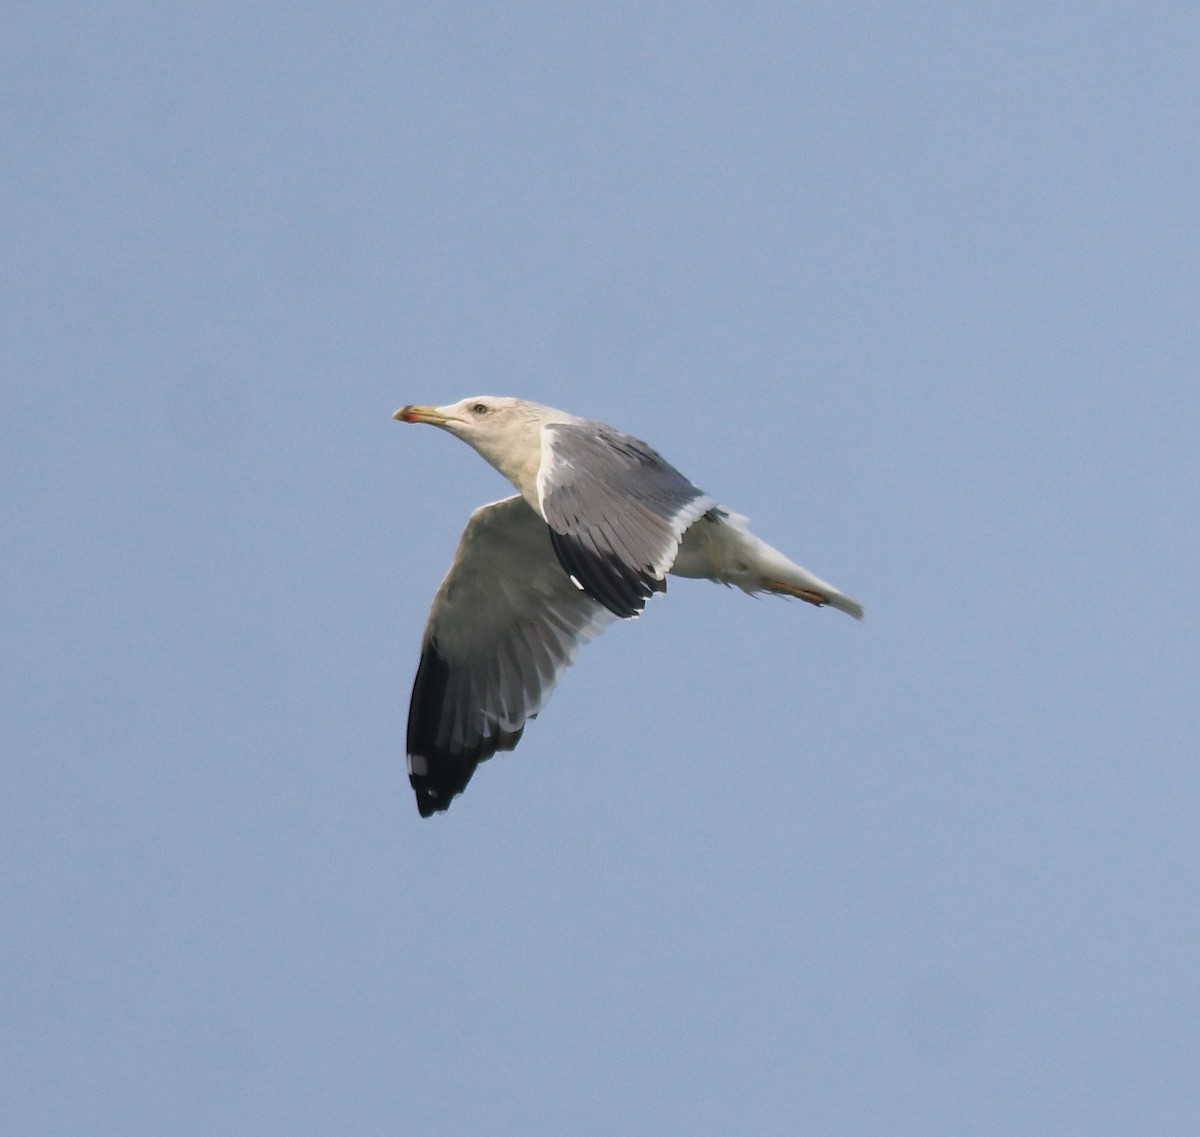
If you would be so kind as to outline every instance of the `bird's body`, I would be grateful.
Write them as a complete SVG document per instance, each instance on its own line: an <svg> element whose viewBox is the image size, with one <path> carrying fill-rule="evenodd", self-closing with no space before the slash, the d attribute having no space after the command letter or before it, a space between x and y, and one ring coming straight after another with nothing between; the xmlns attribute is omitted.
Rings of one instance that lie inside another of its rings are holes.
<svg viewBox="0 0 1200 1137"><path fill-rule="evenodd" d="M467 783L479 761L515 746L528 719L535 717L580 646L616 618L638 616L650 594L665 590L665 574L714 580L747 591L794 596L818 606L830 605L861 619L862 606L751 534L746 519L721 507L641 441L602 424L524 400L483 396L442 407L406 406L395 412L397 420L436 424L471 445L515 486L519 495L476 509L465 530L453 563L435 597L426 630L410 708L407 743L410 777L422 817L445 809Z"/></svg>

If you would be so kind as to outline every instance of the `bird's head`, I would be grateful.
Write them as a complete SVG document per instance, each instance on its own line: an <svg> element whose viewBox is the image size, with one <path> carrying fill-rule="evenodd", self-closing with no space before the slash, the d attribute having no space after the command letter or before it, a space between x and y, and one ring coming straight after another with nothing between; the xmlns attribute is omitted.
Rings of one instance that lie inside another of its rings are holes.
<svg viewBox="0 0 1200 1137"><path fill-rule="evenodd" d="M527 468L532 461L535 472L540 453L540 430L545 423L579 421L576 417L523 399L493 396L475 396L441 407L409 405L400 408L392 415L396 420L408 423L425 423L437 426L463 440L523 491Z"/></svg>

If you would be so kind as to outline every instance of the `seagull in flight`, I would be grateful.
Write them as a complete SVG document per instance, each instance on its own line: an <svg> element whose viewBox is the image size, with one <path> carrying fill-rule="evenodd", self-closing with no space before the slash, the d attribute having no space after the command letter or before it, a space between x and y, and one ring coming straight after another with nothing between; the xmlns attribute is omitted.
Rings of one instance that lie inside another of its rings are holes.
<svg viewBox="0 0 1200 1137"><path fill-rule="evenodd" d="M613 621L639 616L649 596L666 590L666 574L712 580L752 594L766 592L835 608L861 620L862 606L750 533L747 519L722 507L641 440L604 424L516 397L477 396L444 406L407 405L394 412L398 422L432 424L466 442L513 484L518 494L477 508L468 520L450 568L435 595L424 634L407 723L408 774L422 818L445 810L465 788L480 761L516 746L528 721L537 715L580 648Z"/></svg>

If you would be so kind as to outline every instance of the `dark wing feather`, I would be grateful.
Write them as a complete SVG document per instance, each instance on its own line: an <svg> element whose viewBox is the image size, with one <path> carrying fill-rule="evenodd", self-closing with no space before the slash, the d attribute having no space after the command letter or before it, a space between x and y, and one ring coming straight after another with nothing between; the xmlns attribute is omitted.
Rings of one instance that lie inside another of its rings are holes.
<svg viewBox="0 0 1200 1137"><path fill-rule="evenodd" d="M453 797L462 792L478 764L500 750L513 750L527 722L544 706L562 672L573 662L579 648L613 619L603 607L572 584L555 556L546 524L520 496L476 509L464 530L453 564L436 594L428 622L410 705L407 735L410 779L422 817L447 809Z"/></svg>
<svg viewBox="0 0 1200 1137"><path fill-rule="evenodd" d="M538 477L538 494L544 517L551 530L553 549L562 565L580 587L619 618L638 615L651 593L663 590L665 575L674 561L684 531L716 503L644 442L598 423L546 425L542 431L542 459Z"/></svg>

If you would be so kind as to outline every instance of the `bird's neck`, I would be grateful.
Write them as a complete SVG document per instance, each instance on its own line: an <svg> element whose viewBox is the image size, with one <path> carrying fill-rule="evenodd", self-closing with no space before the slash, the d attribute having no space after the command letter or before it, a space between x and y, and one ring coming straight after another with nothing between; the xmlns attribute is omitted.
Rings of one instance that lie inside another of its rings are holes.
<svg viewBox="0 0 1200 1137"><path fill-rule="evenodd" d="M537 508L537 475L541 461L541 447L536 433L519 445L512 445L510 440L501 441L492 439L472 440L472 444L484 459L510 481L513 485L531 505Z"/></svg>

